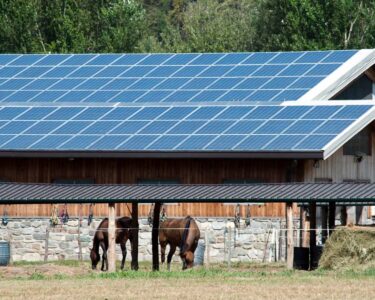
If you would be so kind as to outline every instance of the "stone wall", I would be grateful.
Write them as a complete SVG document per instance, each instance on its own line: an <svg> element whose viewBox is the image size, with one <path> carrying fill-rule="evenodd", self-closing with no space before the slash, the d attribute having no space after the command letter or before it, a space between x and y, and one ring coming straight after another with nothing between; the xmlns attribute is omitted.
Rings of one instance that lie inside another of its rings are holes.
<svg viewBox="0 0 375 300"><path fill-rule="evenodd" d="M196 218L201 234L200 244L205 246L206 251L204 257L206 261L208 253L210 262L226 262L230 256L232 262L241 261L283 260L285 256L285 223L283 219L277 218L252 218L250 226L246 227L242 219L240 229L234 229L233 218ZM30 261L40 261L44 259L47 227L49 231L48 244L48 260L78 259L78 238L81 242L83 260L89 260L89 253L95 231L101 220L95 219L89 227L85 218L83 222L78 235L78 219L70 219L67 224L50 227L49 218L27 219L11 218L7 226L0 225L0 240L10 241L11 247L11 261L25 260ZM152 261L151 228L148 224L146 219L140 219L139 250L139 261ZM120 247L116 246L118 257L121 257ZM130 251L128 252L128 262L130 259ZM131 243L127 244L129 251ZM176 255L173 260L179 260Z"/></svg>

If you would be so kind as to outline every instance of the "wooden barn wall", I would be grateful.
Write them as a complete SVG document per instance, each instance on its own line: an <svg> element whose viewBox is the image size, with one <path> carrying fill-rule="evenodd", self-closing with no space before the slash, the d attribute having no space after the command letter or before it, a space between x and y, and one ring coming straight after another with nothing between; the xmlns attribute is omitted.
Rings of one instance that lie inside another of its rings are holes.
<svg viewBox="0 0 375 300"><path fill-rule="evenodd" d="M209 160L205 159L165 159L161 160L155 159L77 159L71 160L60 158L41 159L37 158L0 158L0 180L15 182L50 183L57 179L93 179L96 184L133 184L143 179L176 179L185 184L213 184L222 183L227 179L237 180L244 179L262 182L285 182L287 178L287 170L291 162L287 160L248 160L232 159L228 160L216 159ZM220 203L182 203L180 204L166 206L167 216L186 216L186 215L207 217L234 216L235 205L227 205ZM11 216L51 216L51 205L13 205L6 208ZM251 216L285 216L284 204L270 203L263 205L251 205ZM107 216L107 204L97 204L94 208L94 216ZM117 205L117 215L129 215L129 208L125 203ZM78 216L79 205L68 205L69 216ZM139 211L141 216L148 216L150 205L140 205ZM300 168L295 172L295 180L302 181L303 164L299 164ZM88 215L88 205L82 205L83 217ZM241 215L246 216L246 207L241 205Z"/></svg>

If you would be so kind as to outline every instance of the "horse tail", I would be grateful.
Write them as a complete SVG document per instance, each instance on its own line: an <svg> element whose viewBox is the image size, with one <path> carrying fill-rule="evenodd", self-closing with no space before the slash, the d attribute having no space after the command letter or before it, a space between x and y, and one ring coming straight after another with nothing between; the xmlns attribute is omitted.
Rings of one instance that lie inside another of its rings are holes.
<svg viewBox="0 0 375 300"><path fill-rule="evenodd" d="M186 250L186 242L189 232L189 230L192 218L189 216L185 219L187 219L183 233L180 247L181 251L181 253L184 253Z"/></svg>

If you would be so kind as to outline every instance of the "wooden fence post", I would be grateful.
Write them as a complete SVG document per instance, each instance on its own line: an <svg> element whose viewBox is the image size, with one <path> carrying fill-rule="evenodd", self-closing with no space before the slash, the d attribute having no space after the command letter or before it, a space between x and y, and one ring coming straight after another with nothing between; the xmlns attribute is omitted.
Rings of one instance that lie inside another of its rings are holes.
<svg viewBox="0 0 375 300"><path fill-rule="evenodd" d="M138 211L138 203L132 203L132 212L131 210L132 222L131 227L133 228L131 229L132 235L132 240L131 257L132 255L131 268L133 270L138 270L139 266L138 261L138 252L139 236L139 232Z"/></svg>
<svg viewBox="0 0 375 300"><path fill-rule="evenodd" d="M46 230L45 245L45 251L44 258L44 262L47 262L48 258L49 248L49 229L47 226Z"/></svg>
<svg viewBox="0 0 375 300"><path fill-rule="evenodd" d="M311 202L310 205L310 270L312 270L316 268L316 227L317 229L316 222L316 202Z"/></svg>
<svg viewBox="0 0 375 300"><path fill-rule="evenodd" d="M287 221L286 219L287 231L287 268L289 269L293 269L294 253L294 249L293 228L293 203L291 202L287 202L286 205L286 213Z"/></svg>
<svg viewBox="0 0 375 300"><path fill-rule="evenodd" d="M156 202L154 206L153 224L152 231L152 255L153 267L153 271L159 271L159 227L161 203L160 202Z"/></svg>
<svg viewBox="0 0 375 300"><path fill-rule="evenodd" d="M115 220L116 214L115 203L109 203L108 208L108 260L108 271L111 272L115 272L116 270L116 262L115 243L115 233L116 229Z"/></svg>

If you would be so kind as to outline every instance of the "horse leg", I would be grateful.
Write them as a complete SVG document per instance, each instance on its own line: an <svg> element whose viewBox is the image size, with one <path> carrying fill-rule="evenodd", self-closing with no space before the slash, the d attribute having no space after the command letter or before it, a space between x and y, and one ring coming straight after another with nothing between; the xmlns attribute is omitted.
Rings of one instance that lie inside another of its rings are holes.
<svg viewBox="0 0 375 300"><path fill-rule="evenodd" d="M123 242L119 245L121 246L122 254L121 270L125 269L124 268L127 252L126 246L126 242Z"/></svg>
<svg viewBox="0 0 375 300"><path fill-rule="evenodd" d="M165 241L160 241L161 251L161 263L164 264L165 260L165 252L167 244L167 242Z"/></svg>
<svg viewBox="0 0 375 300"><path fill-rule="evenodd" d="M107 249L106 248L105 243L101 242L100 244L100 248L101 247L103 251L102 258L102 262L101 271L104 271L105 266L106 262L106 253Z"/></svg>
<svg viewBox="0 0 375 300"><path fill-rule="evenodd" d="M170 250L168 255L167 260L168 271L170 271L170 267L172 258L176 250L176 246L170 246Z"/></svg>

